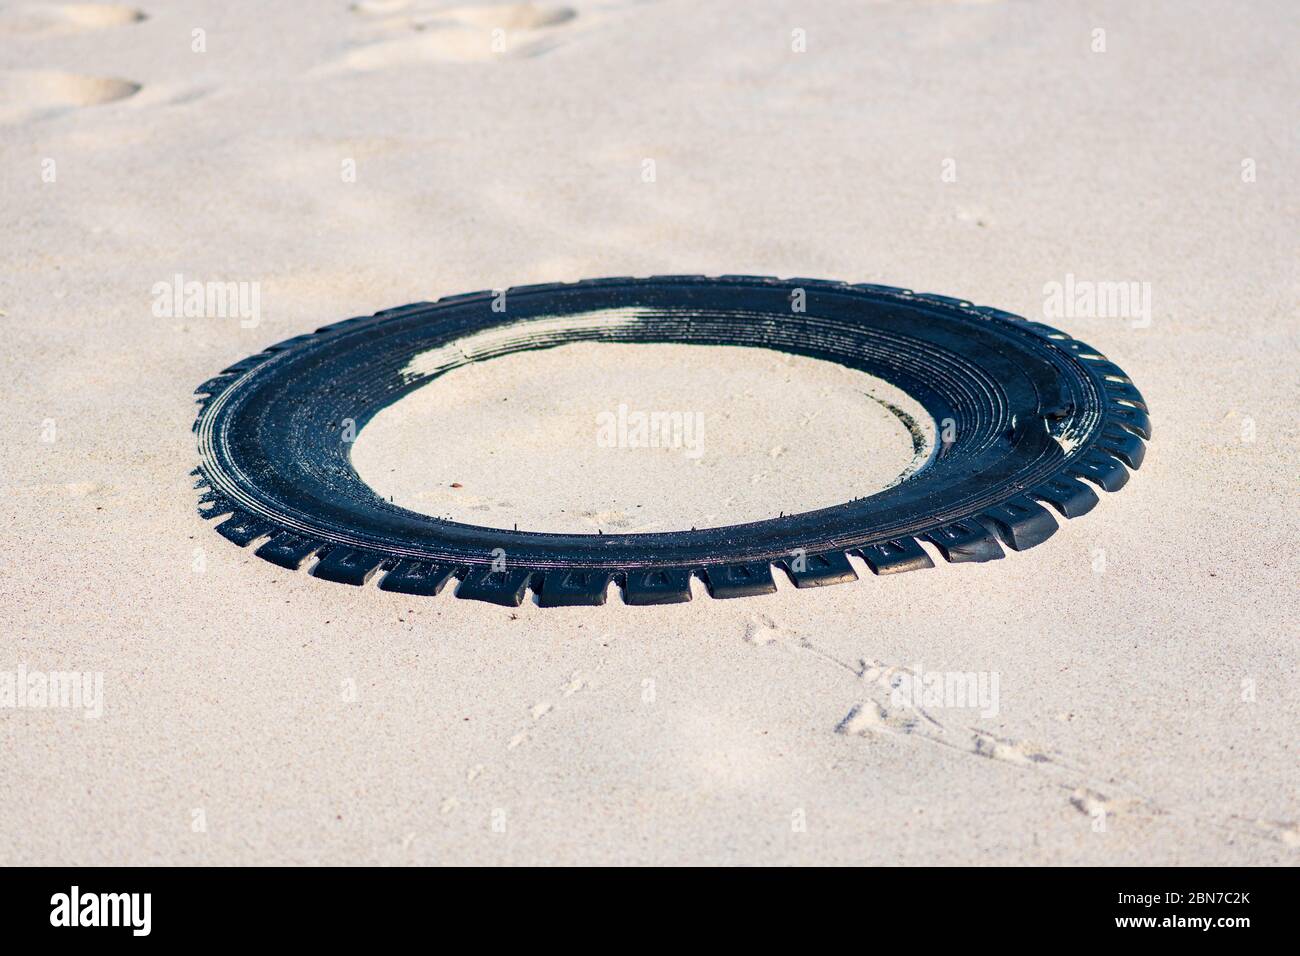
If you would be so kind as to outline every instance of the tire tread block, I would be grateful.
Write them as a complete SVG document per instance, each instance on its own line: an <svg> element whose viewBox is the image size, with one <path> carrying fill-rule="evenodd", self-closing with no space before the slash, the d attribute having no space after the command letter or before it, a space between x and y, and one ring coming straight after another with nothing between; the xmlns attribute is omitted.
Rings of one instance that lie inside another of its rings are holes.
<svg viewBox="0 0 1300 956"><path fill-rule="evenodd" d="M985 526L996 533L1001 540L1015 551L1022 551L1035 546L1050 538L1058 529L1058 523L1045 508L1026 496L1018 496L998 504L981 513L980 520Z"/></svg>
<svg viewBox="0 0 1300 956"><path fill-rule="evenodd" d="M1145 456L1145 444L1139 437L1116 424L1108 426L1099 442L1099 447L1120 459L1125 465L1135 470L1140 468Z"/></svg>
<svg viewBox="0 0 1300 956"><path fill-rule="evenodd" d="M1062 476L1050 480L1034 487L1027 493L1052 505L1066 518L1070 519L1082 516L1092 510L1099 502L1099 496L1085 483L1072 477Z"/></svg>
<svg viewBox="0 0 1300 956"><path fill-rule="evenodd" d="M533 571L519 567L494 572L491 568L473 568L462 581L455 592L457 597L510 607L520 607L531 580Z"/></svg>
<svg viewBox="0 0 1300 956"><path fill-rule="evenodd" d="M236 510L233 502L229 499L217 492L209 490L199 497L200 502L198 510L201 517L205 519L211 519L223 515L230 514Z"/></svg>
<svg viewBox="0 0 1300 956"><path fill-rule="evenodd" d="M926 534L925 539L936 545L946 560L953 563L984 562L1003 558L1005 554L992 533L979 522L973 519L951 523Z"/></svg>
<svg viewBox="0 0 1300 956"><path fill-rule="evenodd" d="M760 595L776 592L776 586L771 570L771 566L765 562L752 562L707 567L704 571L705 582L710 594L716 599L726 599Z"/></svg>
<svg viewBox="0 0 1300 956"><path fill-rule="evenodd" d="M643 568L626 571L622 594L627 605L642 606L688 602L692 599L690 570L676 568L648 569Z"/></svg>
<svg viewBox="0 0 1300 956"><path fill-rule="evenodd" d="M845 553L838 551L815 553L782 561L781 565L798 588L817 587L856 581L858 576Z"/></svg>
<svg viewBox="0 0 1300 956"><path fill-rule="evenodd" d="M235 511L230 517L216 526L216 530L223 536L240 547L244 547L258 538L270 533L274 529L269 523L242 512Z"/></svg>
<svg viewBox="0 0 1300 956"><path fill-rule="evenodd" d="M1129 382L1117 382L1107 381L1104 388L1112 398L1116 398L1131 402L1146 411L1147 406L1141 392Z"/></svg>
<svg viewBox="0 0 1300 956"><path fill-rule="evenodd" d="M259 547L255 553L258 557L284 568L296 571L309 556L319 548L319 542L287 531L281 531Z"/></svg>
<svg viewBox="0 0 1300 956"><path fill-rule="evenodd" d="M854 549L854 553L862 557L874 574L880 575L932 568L935 562L913 537L900 537Z"/></svg>
<svg viewBox="0 0 1300 956"><path fill-rule="evenodd" d="M454 566L439 564L411 559L401 559L392 568L387 571L379 583L379 588L386 591L421 596L433 596L438 595L456 571Z"/></svg>
<svg viewBox="0 0 1300 956"><path fill-rule="evenodd" d="M321 558L310 572L312 576L326 580L357 586L364 585L379 568L383 560L380 555L366 551L337 545Z"/></svg>
<svg viewBox="0 0 1300 956"><path fill-rule="evenodd" d="M606 603L608 586L612 578L612 572L600 569L553 569L545 572L538 598L539 604L544 607L575 606L600 606Z"/></svg>
<svg viewBox="0 0 1300 956"><path fill-rule="evenodd" d="M1152 435L1152 428L1149 415L1146 410L1113 402L1109 409L1108 413L1120 426L1146 440L1150 440Z"/></svg>
<svg viewBox="0 0 1300 956"><path fill-rule="evenodd" d="M1070 474L1093 481L1109 492L1118 491L1128 482L1129 474L1121 462L1108 454L1094 451L1086 455L1069 470Z"/></svg>

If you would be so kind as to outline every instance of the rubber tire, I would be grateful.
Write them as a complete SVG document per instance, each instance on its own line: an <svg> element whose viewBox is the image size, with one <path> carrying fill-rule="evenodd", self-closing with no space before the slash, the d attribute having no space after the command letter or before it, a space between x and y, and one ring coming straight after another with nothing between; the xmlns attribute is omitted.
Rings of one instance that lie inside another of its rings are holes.
<svg viewBox="0 0 1300 956"><path fill-rule="evenodd" d="M458 596L517 607L531 587L542 606L603 604L612 581L630 605L689 601L694 577L717 599L774 592L774 565L801 588L855 580L852 554L878 575L933 566L923 540L950 562L987 561L1040 544L1058 527L1046 504L1066 519L1085 514L1099 501L1093 487L1116 492L1142 460L1151 427L1145 403L1127 375L1095 350L1050 327L957 299L874 285L743 276L600 279L457 295L336 323L273 346L224 370L197 389L200 511L228 539L285 568L296 569L315 556L314 577L359 586L381 571L380 588L412 595L433 595L455 579ZM379 410L467 362L579 341L692 343L766 348L833 361L876 375L907 391L955 435L921 471L887 491L824 509L727 527L653 534L555 534L495 529L440 520L389 504L364 484L350 464L350 440Z"/></svg>

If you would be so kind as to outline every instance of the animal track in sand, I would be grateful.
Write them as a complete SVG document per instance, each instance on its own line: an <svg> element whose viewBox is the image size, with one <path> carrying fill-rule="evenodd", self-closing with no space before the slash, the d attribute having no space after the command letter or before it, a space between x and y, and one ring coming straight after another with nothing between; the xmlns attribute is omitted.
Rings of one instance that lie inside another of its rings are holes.
<svg viewBox="0 0 1300 956"><path fill-rule="evenodd" d="M1066 793L1068 805L1090 819L1181 817L1231 834L1280 843L1289 848L1300 848L1300 825L1290 822L1245 819L1240 817L1214 818L1196 810L1170 809L1141 794L1137 786L1114 775L1090 771L1064 756L1025 740L997 736L975 726L945 723L906 694L894 695L903 675L916 676L910 669L877 661L859 660L855 666L825 651L803 635L782 626L765 615L752 615L742 633L743 642L756 649L776 649L808 654L842 675L846 672L865 689L861 697L832 728L837 735L868 739L889 738L942 747L964 755L977 757L1039 775ZM1109 796L1117 790L1128 795Z"/></svg>
<svg viewBox="0 0 1300 956"><path fill-rule="evenodd" d="M1038 764L1055 762L1046 752L1030 742L1002 739L989 734L975 731L973 735L972 744L973 752L977 755L1022 766L1031 766Z"/></svg>
<svg viewBox="0 0 1300 956"><path fill-rule="evenodd" d="M1288 847L1300 848L1300 825L1292 822L1285 822L1261 820L1247 821L1257 827Z"/></svg>
<svg viewBox="0 0 1300 956"><path fill-rule="evenodd" d="M867 701L853 706L848 713L835 728L835 733L848 735L867 736L874 733L889 732L908 734L915 732L919 723L916 717L905 710L897 709L889 709L874 701Z"/></svg>
<svg viewBox="0 0 1300 956"><path fill-rule="evenodd" d="M1101 793L1086 787L1079 787L1072 792L1069 799L1070 804L1081 813L1092 818L1105 817L1134 810L1141 811L1146 808L1151 813L1158 815L1164 812L1154 807L1144 807L1142 801L1134 799L1112 799Z"/></svg>
<svg viewBox="0 0 1300 956"><path fill-rule="evenodd" d="M506 740L504 748L508 753L516 750L532 739L536 730L544 719L564 706L564 702L579 693L592 687L590 671L576 670L558 686L558 699L541 699L527 709L527 717L516 732ZM454 795L448 795L440 803L440 814L446 817L472 799L472 795L466 795L464 800ZM473 785L485 772L485 764L479 763L470 767L465 773L465 785L473 789ZM603 657L595 666L600 667L604 662Z"/></svg>
<svg viewBox="0 0 1300 956"><path fill-rule="evenodd" d="M468 63L537 56L555 47L561 38L556 29L574 20L578 15L572 8L524 2L482 6L464 6L409 13L411 4L397 0L370 0L352 5L353 12L368 17L388 17L380 26L417 35L385 40L356 48L345 55L338 65L346 69L367 71L420 62Z"/></svg>
<svg viewBox="0 0 1300 956"><path fill-rule="evenodd" d="M53 35L108 28L139 22L146 19L146 13L134 7L115 4L55 4L46 6L25 5L0 11L0 35Z"/></svg>
<svg viewBox="0 0 1300 956"><path fill-rule="evenodd" d="M108 103L131 96L142 88L140 84L116 78L106 78L51 71L11 71L0 74L0 123L11 123L55 115L68 110Z"/></svg>

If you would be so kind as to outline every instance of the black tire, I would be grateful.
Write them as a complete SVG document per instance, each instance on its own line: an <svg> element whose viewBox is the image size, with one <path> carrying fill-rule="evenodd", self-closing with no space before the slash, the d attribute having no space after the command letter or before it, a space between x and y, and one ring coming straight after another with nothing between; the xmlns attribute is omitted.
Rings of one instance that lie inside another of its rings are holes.
<svg viewBox="0 0 1300 956"><path fill-rule="evenodd" d="M1089 512L1098 500L1092 486L1116 492L1141 463L1151 428L1144 401L1125 374L1098 352L1055 329L960 300L887 287L802 279L669 277L601 279L459 295L343 321L272 346L200 386L198 483L203 517L226 516L216 530L241 547L258 541L257 556L294 570L315 555L313 576L359 586L381 571L380 588L410 594L436 594L455 577L457 596L517 606L531 586L542 606L603 604L611 579L631 605L690 601L690 577L699 576L714 597L735 597L775 591L772 566L781 567L799 588L856 580L848 555L860 556L877 575L933 566L918 538L932 543L949 562L986 561L1004 556L1000 543L1020 551L1045 541L1058 527L1044 502L1069 519ZM466 362L577 341L664 342L756 346L834 361L885 379L914 396L937 421L955 421L956 438L913 477L879 494L810 512L720 528L652 534L551 534L468 526L411 512L382 500L354 472L342 431L345 418L359 431L376 412L443 373ZM791 307L801 292L804 312Z"/></svg>

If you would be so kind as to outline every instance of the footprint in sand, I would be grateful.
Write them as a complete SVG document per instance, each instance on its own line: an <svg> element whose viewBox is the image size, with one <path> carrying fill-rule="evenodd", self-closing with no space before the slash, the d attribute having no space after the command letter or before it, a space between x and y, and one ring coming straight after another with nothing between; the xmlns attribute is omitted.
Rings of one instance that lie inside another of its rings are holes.
<svg viewBox="0 0 1300 956"><path fill-rule="evenodd" d="M466 6L440 10L414 18L413 25L418 29L426 29L441 26L456 26L489 30L496 28L508 31L531 31L559 25L575 18L577 12L568 7L541 5L528 2L521 2L487 6Z"/></svg>
<svg viewBox="0 0 1300 956"><path fill-rule="evenodd" d="M0 10L0 35L55 35L114 27L146 20L146 13L134 7L115 4L55 4L42 6L26 5Z"/></svg>
<svg viewBox="0 0 1300 956"><path fill-rule="evenodd" d="M372 18L385 18L381 26L410 35L378 42L356 48L344 56L336 68L367 71L420 62L468 63L537 56L555 47L563 36L555 31L576 18L576 12L568 7L527 2L424 10L404 0L366 0L352 6L353 13Z"/></svg>
<svg viewBox="0 0 1300 956"><path fill-rule="evenodd" d="M53 71L8 71L0 74L0 124L21 122L51 116L73 109L107 103L131 96L142 88L140 84L117 78L94 77Z"/></svg>
<svg viewBox="0 0 1300 956"><path fill-rule="evenodd" d="M360 0L350 6L350 10L355 13L366 16L375 17L387 16L402 12L412 6L412 0Z"/></svg>

